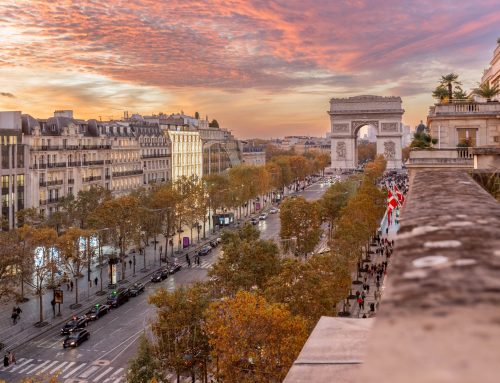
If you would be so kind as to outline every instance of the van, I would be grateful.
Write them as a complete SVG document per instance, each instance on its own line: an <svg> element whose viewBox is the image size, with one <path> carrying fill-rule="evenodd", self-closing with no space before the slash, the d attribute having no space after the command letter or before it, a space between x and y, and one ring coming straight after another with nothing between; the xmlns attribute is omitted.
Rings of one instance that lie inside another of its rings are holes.
<svg viewBox="0 0 500 383"><path fill-rule="evenodd" d="M112 307L117 307L124 303L128 301L129 297L129 293L128 289L124 288L119 288L119 289L112 291L108 296L107 300L107 304L111 306Z"/></svg>

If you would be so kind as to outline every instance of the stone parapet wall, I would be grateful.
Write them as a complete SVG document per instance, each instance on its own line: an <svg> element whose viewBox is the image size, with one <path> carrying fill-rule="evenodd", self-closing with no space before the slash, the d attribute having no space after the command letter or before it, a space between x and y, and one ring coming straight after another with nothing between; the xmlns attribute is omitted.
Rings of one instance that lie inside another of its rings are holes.
<svg viewBox="0 0 500 383"><path fill-rule="evenodd" d="M356 382L416 383L471 382L491 383L499 381L498 365L500 351L500 205L465 172L440 170L431 171L415 170L411 180L410 190L401 217L401 224L388 274L388 282L373 330L370 335L364 363Z"/></svg>

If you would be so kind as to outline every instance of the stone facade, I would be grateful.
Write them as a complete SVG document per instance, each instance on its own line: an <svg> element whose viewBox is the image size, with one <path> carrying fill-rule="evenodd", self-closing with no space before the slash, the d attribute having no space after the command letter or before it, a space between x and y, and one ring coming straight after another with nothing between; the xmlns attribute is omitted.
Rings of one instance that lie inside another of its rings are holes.
<svg viewBox="0 0 500 383"><path fill-rule="evenodd" d="M376 138L377 142L377 154L383 154L388 161L387 168L392 169L400 169L402 165L402 127L401 118L404 112L402 108L402 101L400 97L360 96L346 98L331 98L330 105L331 133L331 167L337 169L353 169L357 167L357 137L360 128L367 125L373 126L377 132Z"/></svg>
<svg viewBox="0 0 500 383"><path fill-rule="evenodd" d="M165 131L171 143L172 147L171 151L172 155L172 181L176 181L183 176L189 177L194 175L201 179L202 175L202 152L203 154L202 141L199 132L195 131Z"/></svg>
<svg viewBox="0 0 500 383"><path fill-rule="evenodd" d="M499 41L494 52L492 60L491 60L489 68L484 71L481 81L483 83L488 82L492 88L495 85L500 86L500 41ZM500 100L500 94L493 99Z"/></svg>

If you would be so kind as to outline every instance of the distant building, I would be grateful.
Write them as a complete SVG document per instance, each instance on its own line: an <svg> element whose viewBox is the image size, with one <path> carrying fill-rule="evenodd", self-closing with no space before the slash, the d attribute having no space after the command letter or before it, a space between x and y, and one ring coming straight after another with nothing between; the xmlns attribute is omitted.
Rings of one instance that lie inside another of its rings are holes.
<svg viewBox="0 0 500 383"><path fill-rule="evenodd" d="M413 134L409 125L403 125L402 128L402 147L406 147L409 146L412 141L413 137Z"/></svg>
<svg viewBox="0 0 500 383"><path fill-rule="evenodd" d="M0 112L0 147L1 155L0 178L1 182L0 197L1 202L0 217L0 224L1 230L8 230L16 226L16 213L25 207L26 203L26 193L28 189L26 182L26 175L28 171L28 164L26 160L27 153L27 149L26 145L22 144L22 127L21 112L17 111L11 111L7 112Z"/></svg>
<svg viewBox="0 0 500 383"><path fill-rule="evenodd" d="M488 82L492 88L495 84L500 87L500 37L497 41L497 45L494 51L492 60L490 62L490 66L486 69L485 69L482 77L481 82L482 83ZM500 95L499 95L492 99L500 101Z"/></svg>
<svg viewBox="0 0 500 383"><path fill-rule="evenodd" d="M255 145L246 141L240 141L242 146L242 162L247 165L260 166L265 165L266 161L265 145Z"/></svg>

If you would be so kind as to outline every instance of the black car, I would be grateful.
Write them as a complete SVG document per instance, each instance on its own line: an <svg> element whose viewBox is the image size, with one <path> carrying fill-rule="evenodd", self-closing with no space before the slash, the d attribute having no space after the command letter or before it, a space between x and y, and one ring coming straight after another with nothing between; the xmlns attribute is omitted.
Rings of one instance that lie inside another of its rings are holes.
<svg viewBox="0 0 500 383"><path fill-rule="evenodd" d="M76 347L82 343L83 342L89 339L90 335L90 334L87 330L83 329L76 331L71 334L64 339L63 346L64 348L71 347Z"/></svg>
<svg viewBox="0 0 500 383"><path fill-rule="evenodd" d="M181 269L181 265L177 263L171 263L167 266L170 273L171 274L173 274L177 272Z"/></svg>
<svg viewBox="0 0 500 383"><path fill-rule="evenodd" d="M198 253L198 255L203 256L207 255L212 251L212 247L210 245L206 245L202 247Z"/></svg>
<svg viewBox="0 0 500 383"><path fill-rule="evenodd" d="M253 218L250 220L251 224L256 225L260 222L259 221L257 218Z"/></svg>
<svg viewBox="0 0 500 383"><path fill-rule="evenodd" d="M74 316L71 320L67 322L61 330L61 334L63 335L67 335L72 333L78 330L85 328L87 325L88 320L85 316L79 317Z"/></svg>
<svg viewBox="0 0 500 383"><path fill-rule="evenodd" d="M163 274L159 271L158 271L153 274L152 274L151 278L151 282L156 282L154 283L161 282L163 280L162 275Z"/></svg>
<svg viewBox="0 0 500 383"><path fill-rule="evenodd" d="M166 266L164 267L160 270L162 280L166 279L170 275L170 271L168 267Z"/></svg>
<svg viewBox="0 0 500 383"><path fill-rule="evenodd" d="M115 290L109 294L107 300L107 304L112 307L117 307L124 303L128 301L129 297L129 290L125 288L120 288L117 290Z"/></svg>
<svg viewBox="0 0 500 383"><path fill-rule="evenodd" d="M134 297L144 292L145 291L145 287L144 284L137 282L135 283L129 287L130 295L130 296L134 296Z"/></svg>
<svg viewBox="0 0 500 383"><path fill-rule="evenodd" d="M102 304L95 304L85 315L88 321L89 320L96 320L100 318L102 316L108 313L110 308L108 305Z"/></svg>

